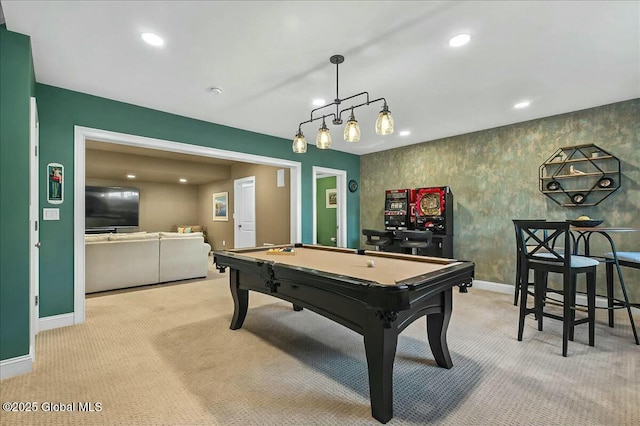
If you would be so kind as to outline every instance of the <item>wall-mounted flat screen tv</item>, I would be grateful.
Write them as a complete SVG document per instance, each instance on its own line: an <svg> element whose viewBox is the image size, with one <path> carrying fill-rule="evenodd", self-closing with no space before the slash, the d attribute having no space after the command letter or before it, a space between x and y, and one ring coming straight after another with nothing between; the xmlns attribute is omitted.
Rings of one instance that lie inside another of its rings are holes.
<svg viewBox="0 0 640 426"><path fill-rule="evenodd" d="M117 187L107 187L85 186L85 229L108 228L135 227L139 227L139 190L135 188Z"/></svg>

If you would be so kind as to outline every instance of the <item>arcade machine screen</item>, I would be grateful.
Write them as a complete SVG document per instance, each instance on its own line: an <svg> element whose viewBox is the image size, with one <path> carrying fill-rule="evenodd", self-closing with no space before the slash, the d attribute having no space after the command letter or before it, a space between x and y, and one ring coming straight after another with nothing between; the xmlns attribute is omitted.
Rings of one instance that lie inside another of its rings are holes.
<svg viewBox="0 0 640 426"><path fill-rule="evenodd" d="M411 228L411 216L412 202L411 195L413 191L406 189L399 189L397 190L389 190L385 191L385 209L384 213L385 225L385 229L389 230L406 229Z"/></svg>
<svg viewBox="0 0 640 426"><path fill-rule="evenodd" d="M443 187L421 188L416 189L416 199L415 203L416 217L416 229L429 230L436 234L453 235L453 196L449 187Z"/></svg>

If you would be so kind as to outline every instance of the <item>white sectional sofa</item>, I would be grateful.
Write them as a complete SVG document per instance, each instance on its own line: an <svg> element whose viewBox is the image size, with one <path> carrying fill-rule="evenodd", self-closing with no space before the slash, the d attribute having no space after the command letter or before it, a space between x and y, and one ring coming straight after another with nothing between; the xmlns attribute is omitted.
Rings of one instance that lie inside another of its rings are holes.
<svg viewBox="0 0 640 426"><path fill-rule="evenodd" d="M204 242L202 233L169 233L161 232L159 242L159 282L166 282L206 276L208 267L208 255L211 249L210 245Z"/></svg>
<svg viewBox="0 0 640 426"><path fill-rule="evenodd" d="M205 242L202 233L191 233L187 234L168 232L150 233L141 232L137 233L85 235L85 292L89 293L201 277L206 277L211 246Z"/></svg>

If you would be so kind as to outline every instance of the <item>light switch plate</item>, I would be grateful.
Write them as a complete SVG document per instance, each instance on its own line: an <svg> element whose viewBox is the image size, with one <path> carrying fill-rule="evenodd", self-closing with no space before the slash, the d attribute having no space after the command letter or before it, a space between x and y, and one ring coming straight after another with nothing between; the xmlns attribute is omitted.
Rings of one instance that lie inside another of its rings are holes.
<svg viewBox="0 0 640 426"><path fill-rule="evenodd" d="M60 220L60 217L59 208L43 208L43 220Z"/></svg>

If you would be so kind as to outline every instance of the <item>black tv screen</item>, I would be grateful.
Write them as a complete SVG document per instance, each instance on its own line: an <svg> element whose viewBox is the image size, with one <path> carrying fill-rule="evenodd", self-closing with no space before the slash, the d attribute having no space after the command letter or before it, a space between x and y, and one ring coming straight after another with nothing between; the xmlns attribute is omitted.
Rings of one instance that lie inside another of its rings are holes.
<svg viewBox="0 0 640 426"><path fill-rule="evenodd" d="M115 187L104 187L86 186L85 191L85 229L128 227L139 227L139 190L135 188Z"/></svg>

